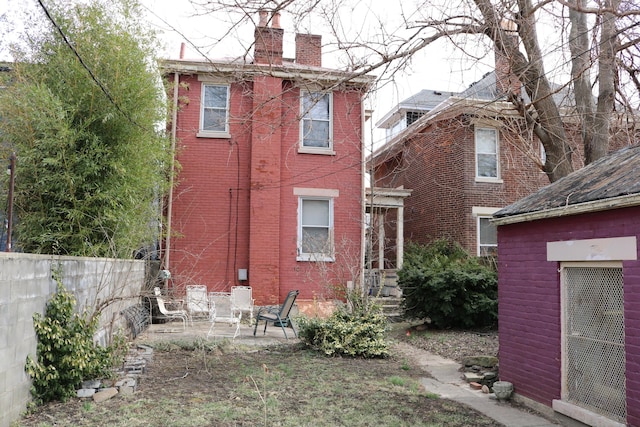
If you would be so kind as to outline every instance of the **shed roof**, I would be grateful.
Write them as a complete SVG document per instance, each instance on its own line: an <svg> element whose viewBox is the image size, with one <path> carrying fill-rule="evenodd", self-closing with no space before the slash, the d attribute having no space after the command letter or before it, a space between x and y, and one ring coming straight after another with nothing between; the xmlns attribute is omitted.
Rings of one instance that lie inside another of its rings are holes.
<svg viewBox="0 0 640 427"><path fill-rule="evenodd" d="M494 214L495 222L499 225L507 223L528 221L534 219L553 217L614 208L619 207L640 205L640 145L625 147L577 171L502 209Z"/></svg>

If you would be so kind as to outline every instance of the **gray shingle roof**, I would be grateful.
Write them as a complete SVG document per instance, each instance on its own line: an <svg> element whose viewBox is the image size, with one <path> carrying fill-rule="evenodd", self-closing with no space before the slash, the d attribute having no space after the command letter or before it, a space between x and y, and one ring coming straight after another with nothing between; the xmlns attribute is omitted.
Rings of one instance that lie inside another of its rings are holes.
<svg viewBox="0 0 640 427"><path fill-rule="evenodd" d="M424 89L419 92L405 99L395 106L380 119L376 124L377 127L384 128L388 128L394 125L401 117L402 113L409 111L426 112L430 111L442 102L456 94L455 92L428 89Z"/></svg>
<svg viewBox="0 0 640 427"><path fill-rule="evenodd" d="M574 205L622 196L640 194L640 144L621 149L577 171L502 209L494 214L494 218L500 218Z"/></svg>
<svg viewBox="0 0 640 427"><path fill-rule="evenodd" d="M425 89L400 102L399 106L408 110L430 111L432 109L443 101L456 94L455 92L441 91L437 90Z"/></svg>

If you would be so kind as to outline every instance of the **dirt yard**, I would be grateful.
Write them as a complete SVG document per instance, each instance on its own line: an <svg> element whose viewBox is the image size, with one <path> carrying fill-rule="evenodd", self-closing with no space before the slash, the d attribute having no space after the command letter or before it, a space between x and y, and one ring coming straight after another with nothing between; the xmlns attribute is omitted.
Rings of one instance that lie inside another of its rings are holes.
<svg viewBox="0 0 640 427"><path fill-rule="evenodd" d="M129 396L119 396L98 405L90 400L73 399L65 403L55 403L37 409L14 426L182 426L368 426L372 425L423 426L500 426L496 422L463 405L430 394L419 385L419 378L426 375L408 355L394 351L391 358L381 359L328 358L305 349L299 344L282 344L265 347L244 347L224 342L197 341L190 345L168 341L154 344L153 359L140 379L136 393ZM423 348L456 359L464 353L496 354L497 350L497 334L487 333L471 335L461 332L446 333L412 330L408 337L403 325L395 325L392 339L403 339L418 348Z"/></svg>

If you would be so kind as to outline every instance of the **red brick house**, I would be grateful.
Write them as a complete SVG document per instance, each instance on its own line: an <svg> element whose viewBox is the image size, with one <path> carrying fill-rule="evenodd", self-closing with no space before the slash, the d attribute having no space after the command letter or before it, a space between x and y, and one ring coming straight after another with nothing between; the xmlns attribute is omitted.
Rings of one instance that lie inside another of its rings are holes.
<svg viewBox="0 0 640 427"><path fill-rule="evenodd" d="M640 147L636 145L622 149L583 168L496 213L495 220L498 231L499 344L500 380L512 382L516 395L589 425L608 426L640 426L640 265L637 240L640 233Z"/></svg>
<svg viewBox="0 0 640 427"><path fill-rule="evenodd" d="M388 141L371 156L370 164L376 187L412 189L411 196L405 199L404 214L404 240L425 244L435 239L446 238L459 242L470 254L483 255L494 253L497 245L495 227L489 222L493 213L547 184L548 180L541 169L543 153L540 146L529 132L525 131L512 105L504 100L499 74L492 72L461 93L447 93L440 91L424 90L404 101L377 124L387 130ZM389 264L390 254L385 261L386 268L394 268Z"/></svg>
<svg viewBox="0 0 640 427"><path fill-rule="evenodd" d="M188 284L206 284L209 290L227 291L231 285L251 285L257 305L280 303L291 289L300 289L299 301L330 297L330 287L357 280L361 276L364 204L363 127L364 118L363 98L373 78L321 67L321 36L296 34L296 59L283 58L283 30L279 25L279 16L262 13L256 29L253 60L164 60L161 65L172 101L176 107L170 130L176 144L177 175L175 187L167 201L167 234L163 249L163 267L171 271L173 284L178 288Z"/></svg>

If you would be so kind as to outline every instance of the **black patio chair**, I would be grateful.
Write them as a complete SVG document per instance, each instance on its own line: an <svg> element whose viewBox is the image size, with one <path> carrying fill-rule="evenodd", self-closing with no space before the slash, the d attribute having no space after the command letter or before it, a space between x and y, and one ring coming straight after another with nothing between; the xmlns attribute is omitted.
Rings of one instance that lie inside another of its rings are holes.
<svg viewBox="0 0 640 427"><path fill-rule="evenodd" d="M281 327L286 338L288 338L285 328L287 326L291 323L290 314L299 292L298 290L292 290L287 295L283 303L280 307L263 307L257 312L256 319L256 323L254 329L254 335L255 337L258 325L261 320L265 320L264 334L266 334L267 325L270 322L277 326ZM292 324L292 328L295 336L297 337L297 333Z"/></svg>

